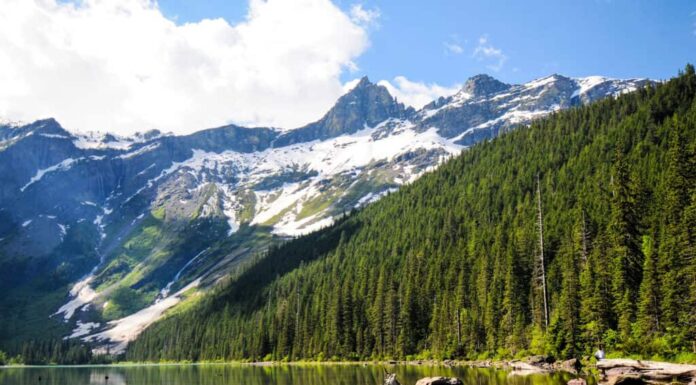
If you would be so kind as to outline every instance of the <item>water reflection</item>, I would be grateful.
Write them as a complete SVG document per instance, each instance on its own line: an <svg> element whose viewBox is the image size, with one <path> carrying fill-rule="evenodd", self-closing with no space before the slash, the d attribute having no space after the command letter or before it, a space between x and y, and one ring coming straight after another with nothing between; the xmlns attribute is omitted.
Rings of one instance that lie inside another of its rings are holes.
<svg viewBox="0 0 696 385"><path fill-rule="evenodd" d="M0 385L251 385L381 385L383 376L383 366L371 365L328 365L272 366L212 365L160 365L162 366L82 367L52 367L8 368L0 369ZM567 373L539 374L524 376L517 376L501 370L457 367L409 366L388 367L389 372L396 372L398 380L404 385L414 385L419 378L431 376L452 376L460 378L467 385L565 385L573 376ZM594 381L590 379L589 384L594 385Z"/></svg>

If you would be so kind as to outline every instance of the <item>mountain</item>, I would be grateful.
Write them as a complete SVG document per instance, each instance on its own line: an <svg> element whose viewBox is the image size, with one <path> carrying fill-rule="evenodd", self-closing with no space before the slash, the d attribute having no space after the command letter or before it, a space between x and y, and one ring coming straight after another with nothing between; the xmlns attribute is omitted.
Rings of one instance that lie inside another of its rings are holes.
<svg viewBox="0 0 696 385"><path fill-rule="evenodd" d="M617 80L594 77L574 79L556 75L521 85L507 85L483 74L471 78L457 94L437 100L417 112L399 103L385 89L364 78L318 121L287 132L264 127L248 128L231 125L179 136L153 131L128 137L91 133L71 133L51 118L24 125L0 124L0 286L7 295L0 304L0 346L17 347L23 340L62 336L99 341L119 351L144 328L182 300L193 299L240 268L242 262L262 253L272 243L327 227L335 218L376 200L413 181L472 144L562 109L642 88L648 80Z"/></svg>
<svg viewBox="0 0 696 385"><path fill-rule="evenodd" d="M341 97L327 114L318 121L291 131L279 137L273 144L278 147L315 140L325 140L345 134L352 134L369 127L374 127L390 119L404 120L415 114L413 108L406 108L403 104L399 103L389 93L385 87L371 83L367 77L363 77L351 91Z"/></svg>
<svg viewBox="0 0 696 385"><path fill-rule="evenodd" d="M151 326L128 347L126 360L308 360L471 359L490 357L505 359L538 353L561 359L589 356L599 345L608 350L677 360L692 357L696 300L696 78L694 66L687 66L685 73L668 82L587 106L557 113L473 147L395 193L340 219L332 226L270 249L266 255L236 274L221 290ZM496 92L513 92L512 86Z"/></svg>

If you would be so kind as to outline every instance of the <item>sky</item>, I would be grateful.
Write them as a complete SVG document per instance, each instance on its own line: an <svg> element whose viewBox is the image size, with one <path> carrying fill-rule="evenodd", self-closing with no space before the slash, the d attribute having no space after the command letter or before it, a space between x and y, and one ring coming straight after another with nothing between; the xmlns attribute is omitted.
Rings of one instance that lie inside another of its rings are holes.
<svg viewBox="0 0 696 385"><path fill-rule="evenodd" d="M75 131L106 131L124 135L154 129L182 134L231 123L249 126L298 127L320 117L363 75L387 87L399 100L417 108L438 97L454 93L471 76L485 72L507 83L521 83L555 73L571 76L598 75L621 78L647 77L661 80L675 75L688 62L696 62L696 2L687 0L659 1L635 0L538 1L388 0L0 0L0 119L29 121L54 116L65 128Z"/></svg>

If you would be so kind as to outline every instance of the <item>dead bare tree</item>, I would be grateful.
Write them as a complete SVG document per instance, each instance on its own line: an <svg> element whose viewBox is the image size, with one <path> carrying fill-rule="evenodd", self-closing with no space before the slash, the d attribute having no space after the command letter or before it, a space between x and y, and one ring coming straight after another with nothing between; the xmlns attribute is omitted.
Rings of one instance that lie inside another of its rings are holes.
<svg viewBox="0 0 696 385"><path fill-rule="evenodd" d="M545 272L544 249L543 226L543 218L541 202L541 193L539 175L538 173L536 178L537 190L537 223L539 234L539 255L538 259L539 273L538 277L541 282L541 286L543 294L544 319L545 327L548 328L549 322L549 318L548 301Z"/></svg>

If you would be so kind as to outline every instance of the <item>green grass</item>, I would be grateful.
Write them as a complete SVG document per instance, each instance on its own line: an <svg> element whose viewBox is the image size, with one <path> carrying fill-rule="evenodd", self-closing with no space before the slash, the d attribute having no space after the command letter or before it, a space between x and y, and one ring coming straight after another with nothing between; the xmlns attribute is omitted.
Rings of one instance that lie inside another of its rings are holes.
<svg viewBox="0 0 696 385"><path fill-rule="evenodd" d="M249 223L254 217L255 213L256 197L255 193L251 190L245 190L238 193L237 197L241 204L242 208L237 214L238 219L240 223Z"/></svg>
<svg viewBox="0 0 696 385"><path fill-rule="evenodd" d="M304 202L303 203L302 208L296 219L299 220L307 218L317 214L329 208L331 204L335 202L344 190L342 189L336 188L331 191L327 193L322 194L317 197Z"/></svg>
<svg viewBox="0 0 696 385"><path fill-rule="evenodd" d="M160 221L162 221L164 220L166 215L166 211L164 206L163 206L151 211L151 213L152 217Z"/></svg>
<svg viewBox="0 0 696 385"><path fill-rule="evenodd" d="M295 204L291 204L269 219L262 224L265 226L272 226L277 223L289 212L295 208Z"/></svg>

